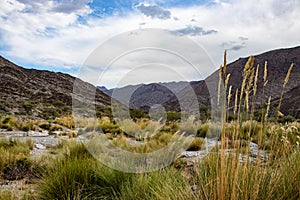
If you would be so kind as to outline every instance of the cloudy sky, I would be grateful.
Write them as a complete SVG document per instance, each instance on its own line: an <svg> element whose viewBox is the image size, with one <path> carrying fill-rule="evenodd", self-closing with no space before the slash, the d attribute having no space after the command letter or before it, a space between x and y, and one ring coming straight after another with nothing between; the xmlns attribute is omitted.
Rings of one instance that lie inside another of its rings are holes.
<svg viewBox="0 0 300 200"><path fill-rule="evenodd" d="M228 60L233 61L241 57L245 57L251 54L258 54L272 49L292 47L300 45L300 0L259 0L255 1L247 0L152 0L145 1L135 0L118 0L114 1L102 0L0 0L0 55L24 67L66 72L79 77L94 84L116 87L121 81L123 85L155 81L190 80L198 80L205 77L218 68L222 61L223 51L228 49ZM134 51L134 48L139 49L143 47L156 47L154 48ZM198 73L194 73L191 64L196 66ZM167 30L167 34L163 31L159 31L159 29ZM207 58L202 58L205 53ZM95 63L95 57L99 59ZM111 59L109 63L106 59Z"/></svg>

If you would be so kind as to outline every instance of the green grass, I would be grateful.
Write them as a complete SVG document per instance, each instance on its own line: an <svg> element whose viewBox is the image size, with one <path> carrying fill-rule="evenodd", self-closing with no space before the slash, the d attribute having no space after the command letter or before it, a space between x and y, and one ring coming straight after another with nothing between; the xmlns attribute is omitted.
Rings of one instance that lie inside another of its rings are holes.
<svg viewBox="0 0 300 200"><path fill-rule="evenodd" d="M39 195L38 199L112 199L117 192L119 192L123 181L129 180L130 174L126 174L119 171L113 170L102 165L94 160L84 147L83 144L72 143L64 150L63 157L55 159L44 172L38 186Z"/></svg>
<svg viewBox="0 0 300 200"><path fill-rule="evenodd" d="M30 155L29 154L31 149L33 149L33 141L29 139L24 142L14 139L0 139L0 152L1 156L0 163L0 177L9 180L17 180L25 178L33 178L40 173L40 163L36 161L30 159Z"/></svg>

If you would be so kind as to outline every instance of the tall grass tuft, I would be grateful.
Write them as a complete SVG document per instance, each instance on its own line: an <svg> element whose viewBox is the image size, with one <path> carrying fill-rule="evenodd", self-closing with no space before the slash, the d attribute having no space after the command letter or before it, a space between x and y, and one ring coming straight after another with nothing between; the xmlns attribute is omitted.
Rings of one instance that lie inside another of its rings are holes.
<svg viewBox="0 0 300 200"><path fill-rule="evenodd" d="M284 81L282 86L282 90L279 102L277 109L276 122L278 122L278 119L281 114L280 109L282 102L283 97L285 88L289 80L289 78L291 74L291 72L294 66L294 64L293 62L290 66L290 68L289 68Z"/></svg>

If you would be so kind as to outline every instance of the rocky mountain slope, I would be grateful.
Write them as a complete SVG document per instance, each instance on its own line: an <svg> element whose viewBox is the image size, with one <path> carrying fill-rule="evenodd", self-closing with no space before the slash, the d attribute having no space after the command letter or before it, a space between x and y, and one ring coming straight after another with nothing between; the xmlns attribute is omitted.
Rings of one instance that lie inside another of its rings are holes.
<svg viewBox="0 0 300 200"><path fill-rule="evenodd" d="M63 114L71 113L72 99L73 85L76 78L67 74L42 70L30 69L26 69L16 65L15 64L0 56L0 112L3 114L7 113L21 115L28 115L35 117L45 118L59 116ZM95 100L99 107L103 107L110 105L111 98L90 84L81 80L77 79L80 83L81 90L88 91L95 90Z"/></svg>
<svg viewBox="0 0 300 200"><path fill-rule="evenodd" d="M300 119L300 106L298 102L300 94L299 92L300 80L300 46L292 48L274 50L254 56L255 60L254 66L259 65L258 88L257 93L256 104L258 108L265 105L266 100L271 96L272 101L271 105L275 108L279 100L282 92L284 95L284 99L281 111L286 115L291 115ZM137 85L120 88L115 89L121 102L125 99L130 106L137 108L145 109L154 104L159 104L164 105L165 109L168 110L180 111L180 106L178 101L184 97L185 101L188 101L190 95L192 94L187 87L188 82L178 82L173 87L164 87L155 83L146 85ZM219 76L219 72L216 71L204 80L191 82L189 83L197 96L198 102L193 102L196 100L190 100L189 104L194 105L192 104L198 103L200 108L202 106L211 107L211 105L216 103ZM243 69L249 57L244 58L240 58L227 66L227 74L230 74L229 86L232 85L232 92L241 87ZM283 91L282 86L288 70L292 63L294 63L294 67L290 76L289 82L286 86L285 90ZM263 85L264 65L267 62L268 73L267 78L268 82L264 90L264 97L263 94ZM111 89L109 94L113 94ZM166 85L169 83L163 83ZM175 93L171 91L176 91Z"/></svg>
<svg viewBox="0 0 300 200"><path fill-rule="evenodd" d="M281 112L286 115L291 115L300 118L299 112L300 108L300 105L295 102L295 100L300 97L300 93L296 94L299 89L297 89L300 85L300 45L298 47L283 49L274 50L254 56L255 60L254 65L255 69L259 64L259 68L257 92L255 103L258 107L264 106L268 98L271 97L271 107L275 108L278 105L279 99L282 93L284 94L283 99L284 97L284 104L281 108ZM236 88L240 88L242 83L242 75L244 67L249 58L250 57L240 58L227 66L227 74L230 74L230 79L228 85L232 87L232 91L236 91ZM210 76L205 80L206 83L214 88L214 90L217 90L217 84L219 77L219 72L217 71ZM289 81L284 90L283 89L283 84L287 73L292 63L294 64L293 69L289 78ZM263 78L264 74L264 67L266 61L267 63L267 83L264 89L264 82ZM287 104L287 97L291 94L294 98L289 100L294 101ZM233 96L235 95L233 92Z"/></svg>
<svg viewBox="0 0 300 200"><path fill-rule="evenodd" d="M106 91L103 87L97 87L115 99L132 108L138 108L146 112L148 112L151 106L157 104L162 105L166 102L171 99L175 99L176 103L177 101L176 95L190 83L182 81L182 82L155 83L146 84L130 85L121 88L117 88Z"/></svg>

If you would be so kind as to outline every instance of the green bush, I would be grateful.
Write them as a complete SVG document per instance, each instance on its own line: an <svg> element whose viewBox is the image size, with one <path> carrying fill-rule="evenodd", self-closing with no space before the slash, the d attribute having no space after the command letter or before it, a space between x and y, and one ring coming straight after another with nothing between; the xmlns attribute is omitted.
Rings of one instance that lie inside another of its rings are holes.
<svg viewBox="0 0 300 200"><path fill-rule="evenodd" d="M180 172L172 168L167 168L154 172L146 173L142 174L138 174L132 179L122 184L121 190L119 194L117 194L117 199L124 200L130 200L134 199L139 200L150 199L148 200L155 199L167 199L171 200L186 199L195 199L195 197L188 181Z"/></svg>
<svg viewBox="0 0 300 200"><path fill-rule="evenodd" d="M6 116L6 117L2 119L2 124L7 124L14 119L13 118L12 116L11 116Z"/></svg>
<svg viewBox="0 0 300 200"><path fill-rule="evenodd" d="M87 152L82 143L80 144L72 143L68 150L64 154L63 158L55 160L53 164L48 169L43 172L41 181L38 183L39 199L67 199L65 200L74 199L114 199L115 195L119 192L123 182L125 182L133 175L128 174L108 168L97 162Z"/></svg>
<svg viewBox="0 0 300 200"><path fill-rule="evenodd" d="M201 150L203 144L203 140L200 138L195 138L189 146L187 150L190 151L197 151Z"/></svg>
<svg viewBox="0 0 300 200"><path fill-rule="evenodd" d="M167 114L167 121L169 122L173 121L177 121L181 120L182 116L182 113L173 111L168 111Z"/></svg>
<svg viewBox="0 0 300 200"><path fill-rule="evenodd" d="M130 117L133 119L135 119L148 118L149 116L141 110L137 109L130 109L129 113L130 111Z"/></svg>
<svg viewBox="0 0 300 200"><path fill-rule="evenodd" d="M205 138L206 137L209 130L209 125L210 127L209 123L204 123L206 124L199 124L198 127L197 131L196 136L199 137Z"/></svg>
<svg viewBox="0 0 300 200"><path fill-rule="evenodd" d="M204 122L208 121L211 117L211 113L208 107L204 106L201 106L199 109L200 115L200 119L203 123Z"/></svg>
<svg viewBox="0 0 300 200"><path fill-rule="evenodd" d="M162 132L166 132L175 133L178 131L179 127L178 123L177 123L173 121L174 122L166 122L164 126L162 127L160 131Z"/></svg>
<svg viewBox="0 0 300 200"><path fill-rule="evenodd" d="M6 116L1 120L0 127L0 128L5 129L8 131L12 131L14 128L18 128L18 123L16 118L12 116Z"/></svg>

